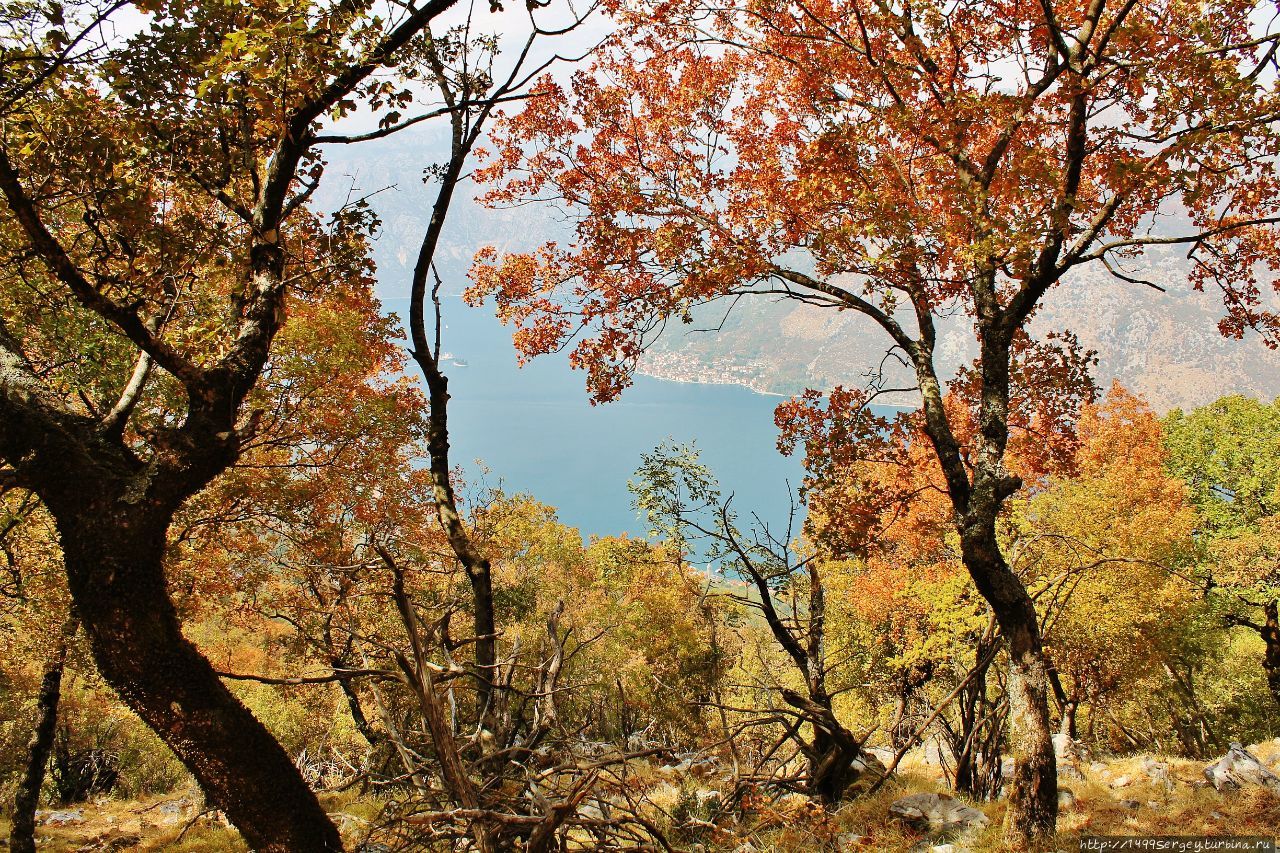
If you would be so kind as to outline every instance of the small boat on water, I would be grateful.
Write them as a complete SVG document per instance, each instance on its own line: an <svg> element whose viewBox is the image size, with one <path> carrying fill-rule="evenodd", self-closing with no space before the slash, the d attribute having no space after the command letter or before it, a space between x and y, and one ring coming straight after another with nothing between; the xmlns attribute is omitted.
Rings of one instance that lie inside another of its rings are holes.
<svg viewBox="0 0 1280 853"><path fill-rule="evenodd" d="M439 360L442 363L461 368L465 368L469 366L467 361L456 356L452 353L448 351L444 351L440 353Z"/></svg>

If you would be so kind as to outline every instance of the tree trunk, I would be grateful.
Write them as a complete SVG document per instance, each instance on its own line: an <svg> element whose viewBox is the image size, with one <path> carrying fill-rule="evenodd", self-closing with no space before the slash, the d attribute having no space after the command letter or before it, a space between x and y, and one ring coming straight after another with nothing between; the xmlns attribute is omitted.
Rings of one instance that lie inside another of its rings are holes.
<svg viewBox="0 0 1280 853"><path fill-rule="evenodd" d="M1009 568L999 549L995 523L998 503L989 500L976 502L982 515L961 525L961 545L963 560L981 595L990 604L1007 646L1009 660L1006 687L1009 716L1009 754L1013 761L1013 776L1007 781L1008 804L1005 827L1005 844L1011 850L1027 850L1051 841L1055 833L1058 807L1056 758L1052 740L1053 729L1049 707L1049 663L1044 653L1037 614L1032 599L1016 574Z"/></svg>
<svg viewBox="0 0 1280 853"><path fill-rule="evenodd" d="M808 757L810 794L830 809L839 805L851 785L861 777L861 772L853 770L853 763L860 755L860 748L842 741L815 724L812 751Z"/></svg>
<svg viewBox="0 0 1280 853"><path fill-rule="evenodd" d="M393 597L409 640L413 656L412 665L405 673L418 700L423 719L430 734L446 787L457 804L465 810L478 810L480 802L476 787L461 756L451 723L448 719L428 665L423 637L424 631L417 613L404 588L403 575L388 553L384 551L383 558L394 571ZM476 819L471 828L476 848L481 853L490 853L494 848L490 831L483 819Z"/></svg>
<svg viewBox="0 0 1280 853"><path fill-rule="evenodd" d="M994 268L988 267L976 277L973 286L977 329L979 333L981 382L978 431L969 454L963 453L953 430L932 360L933 333L932 316L918 307L923 335L913 354L923 403L924 427L936 453L955 515L954 520L960 539L962 560L980 594L990 605L1009 648L1009 668L1006 687L1009 707L1009 751L1014 763L1013 779L1009 780L1004 844L1012 850L1026 850L1054 838L1057 814L1057 776L1048 698L1048 668L1033 600L1001 552L996 524L1005 500L1022 487L1022 482L1003 467L1008 438L1011 346L1016 324L1023 320L1000 309Z"/></svg>
<svg viewBox="0 0 1280 853"><path fill-rule="evenodd" d="M813 742L800 741L808 764L807 788L809 795L829 807L837 806L845 797L849 788L864 777L864 769L854 765L859 759L875 772L883 774L884 768L871 756L863 753L861 741L839 722L833 711L830 697L823 693L806 696L785 688L780 692L785 702L800 711L813 730Z"/></svg>
<svg viewBox="0 0 1280 853"><path fill-rule="evenodd" d="M955 759L954 790L977 800L989 800L996 796L1002 786L1001 745L1005 728L1005 716L989 694L987 679L997 640L993 624L976 643L975 665L956 695L959 714L959 731L949 725L944 726L948 744Z"/></svg>
<svg viewBox="0 0 1280 853"><path fill-rule="evenodd" d="M494 683L497 670L497 632L491 568L488 560L481 558L466 566L473 597L473 628L475 636L475 665L479 680L478 705L480 723L493 732L495 720L500 719L500 709L496 706L501 700L494 689Z"/></svg>
<svg viewBox="0 0 1280 853"><path fill-rule="evenodd" d="M892 717L892 722L889 727L890 745L895 751L901 748L906 744L911 733L911 727L906 723L907 705L907 693L904 687L895 700L894 711Z"/></svg>
<svg viewBox="0 0 1280 853"><path fill-rule="evenodd" d="M1009 805L1006 816L1006 841L1013 850L1023 850L1053 839L1057 817L1057 771L1048 703L1047 663L1042 648L1033 608L1029 619L1022 615L1009 620L1010 624L1002 628L1006 636L1010 661L1006 690L1009 708L1010 731L1009 748L1014 763L1012 777L1008 782Z"/></svg>
<svg viewBox="0 0 1280 853"><path fill-rule="evenodd" d="M1004 561L998 547L993 512L983 523L963 526L961 543L964 561L980 593L990 604L1007 645L1009 664L1006 686L1009 715L1009 754L1013 761L1013 775L1007 782L1008 803L1005 826L1005 843L1010 850L1027 850L1052 840L1055 832L1058 807L1056 758L1052 740L1053 729L1049 709L1049 665L1043 651L1035 605L1020 580Z"/></svg>
<svg viewBox="0 0 1280 853"><path fill-rule="evenodd" d="M1212 726L1197 694L1191 671L1183 674L1167 661L1162 662L1162 667L1174 686L1182 704L1182 708L1171 709L1171 715L1184 752L1189 756L1206 757L1226 746Z"/></svg>
<svg viewBox="0 0 1280 853"><path fill-rule="evenodd" d="M1065 704L1062 711L1062 717L1059 730L1060 734L1074 742L1078 740L1077 718L1078 706L1078 700L1073 695Z"/></svg>
<svg viewBox="0 0 1280 853"><path fill-rule="evenodd" d="M440 279L435 267L435 255L455 192L463 177L464 166L493 103L465 120L462 111L451 115L451 151L420 247L411 282L409 323L412 355L422 371L428 387L428 455L439 520L454 553L466 571L473 593L478 724L493 733L502 714L497 706L507 700L495 686L497 671L497 641L490 561L472 540L458 511L450 477L448 412L448 379L440 366L442 324L439 297ZM434 337L428 334L426 316L428 301L434 309ZM435 275L435 288L429 286L430 276ZM446 101L452 96L445 91Z"/></svg>
<svg viewBox="0 0 1280 853"><path fill-rule="evenodd" d="M1261 635L1265 644L1265 651L1263 664L1269 688L1275 702L1280 706L1280 600L1273 599L1264 606L1265 616L1265 622Z"/></svg>
<svg viewBox="0 0 1280 853"><path fill-rule="evenodd" d="M100 673L147 725L158 734L196 778L211 804L224 811L254 850L273 853L342 850L341 837L283 748L221 681L205 658L184 636L166 586L163 562L169 513L146 510L123 499L98 507L89 499L73 518L67 512L55 513L64 554L69 585Z"/></svg>
<svg viewBox="0 0 1280 853"><path fill-rule="evenodd" d="M1048 673L1051 689L1060 708L1061 717L1059 727L1059 734L1073 741L1078 740L1077 717L1079 706L1079 697L1074 686L1072 694L1068 694L1062 685L1060 676L1056 668L1051 665Z"/></svg>
<svg viewBox="0 0 1280 853"><path fill-rule="evenodd" d="M68 619L63 628L53 656L46 666L38 695L36 720L28 747L26 767L15 794L14 811L10 836L10 848L17 853L35 853L35 819L40 793L43 785L53 743L63 675L68 647L79 623L74 617Z"/></svg>
<svg viewBox="0 0 1280 853"><path fill-rule="evenodd" d="M1013 761L1013 773L1007 784L1008 803L1005 828L1005 843L1010 850L1028 850L1054 838L1058 808L1056 759L1052 741L1053 730L1049 707L1049 663L1044 653L1035 605L1019 578L1009 567L1000 552L995 527L996 511L989 502L981 519L960 524L963 561L978 590L991 607L1007 645L1009 660L1006 689L1009 712L1009 754Z"/></svg>

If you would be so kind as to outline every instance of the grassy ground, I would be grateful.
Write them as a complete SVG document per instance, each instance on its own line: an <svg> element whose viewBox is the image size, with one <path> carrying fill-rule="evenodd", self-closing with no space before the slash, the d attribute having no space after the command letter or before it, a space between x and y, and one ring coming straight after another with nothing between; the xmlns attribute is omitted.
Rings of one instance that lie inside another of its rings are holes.
<svg viewBox="0 0 1280 853"><path fill-rule="evenodd" d="M201 798L191 791L152 799L123 801L104 799L53 810L40 810L37 830L37 844L40 850L59 851L106 851L110 850L171 851L178 853L239 853L248 849L235 832L208 815L199 816ZM9 820L0 818L0 832L6 841L9 833Z"/></svg>
<svg viewBox="0 0 1280 853"><path fill-rule="evenodd" d="M1147 755L1111 760L1085 769L1085 779L1063 780L1076 799L1061 812L1057 850L1076 851L1080 835L1270 835L1280 826L1280 797L1260 790L1220 793L1203 784L1203 762L1155 758L1167 767L1167 782L1146 773ZM999 802L978 805L992 821L985 831L962 838L927 837L888 817L889 804L906 794L924 791L946 793L932 768L909 765L896 781L870 797L859 798L830 815L797 797L757 802L744 822L679 838L675 831L671 840L685 850L828 851L850 850L901 853L947 843L975 853L1003 850L999 835L1005 805ZM182 791L163 797L135 801L102 800L57 811L79 813L59 825L56 812L43 811L38 833L42 849L52 851L174 851L178 853L239 853L246 850L238 835L213 815L202 815L198 792ZM381 807L377 801L331 796L324 801L350 842L356 840ZM682 788L707 788L711 782L653 777L654 804L670 812ZM1265 763L1280 762L1279 740L1253 750ZM8 839L8 822L0 817L0 838Z"/></svg>

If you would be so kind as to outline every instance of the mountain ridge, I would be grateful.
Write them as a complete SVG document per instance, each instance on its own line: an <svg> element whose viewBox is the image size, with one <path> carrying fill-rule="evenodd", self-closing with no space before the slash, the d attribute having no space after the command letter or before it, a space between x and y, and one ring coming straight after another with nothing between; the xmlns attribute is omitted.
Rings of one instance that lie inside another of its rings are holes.
<svg viewBox="0 0 1280 853"><path fill-rule="evenodd" d="M1224 308L1215 294L1194 291L1187 282L1188 261L1175 247L1155 247L1142 266L1125 273L1163 286L1164 292L1115 278L1098 264L1074 272L1048 293L1031 329L1036 336L1051 330L1070 330L1099 357L1095 377L1101 388L1115 380L1145 397L1158 410L1195 407L1232 392L1268 399L1280 396L1280 354L1268 349L1255 334L1238 341L1223 338L1216 327ZM694 323L683 332L673 324L644 357L639 372L675 381L741 385L761 393L791 395L810 387L821 389L862 384L886 356L888 337L863 316L769 297L741 301L730 313L714 304L693 312ZM373 158L347 161L342 151L330 153L330 170L349 174L352 194L373 193L370 202L384 223L374 247L382 296L404 296L430 210L433 184L417 178L441 153L445 140L439 133L424 133L386 141ZM570 234L552 207L491 210L462 195L452 209L437 258L447 293L459 293L467 284L466 274L476 250L493 243L501 251L524 251ZM939 371L947 376L974 357L975 341L967 321L959 315L940 325L938 347ZM890 361L885 379L890 387L910 383L910 373ZM897 405L912 405L912 394L896 394L884 400ZM335 194L319 201L323 209L340 206L344 200Z"/></svg>

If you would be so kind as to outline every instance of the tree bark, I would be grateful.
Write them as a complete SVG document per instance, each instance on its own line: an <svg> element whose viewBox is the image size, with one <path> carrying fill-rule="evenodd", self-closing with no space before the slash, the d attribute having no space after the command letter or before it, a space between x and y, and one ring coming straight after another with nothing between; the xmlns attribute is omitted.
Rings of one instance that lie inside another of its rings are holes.
<svg viewBox="0 0 1280 853"><path fill-rule="evenodd" d="M1013 774L1007 785L1009 807L1006 812L1005 843L1013 850L1027 850L1054 837L1057 815L1057 772L1048 699L1049 689L1049 666L1043 650L1037 614L1028 592L1000 555L993 517L989 523L967 529L961 540L965 561L979 591L991 605L1007 645L1009 661L1006 688L1009 711L1009 753L1013 761Z"/></svg>
<svg viewBox="0 0 1280 853"><path fill-rule="evenodd" d="M0 334L0 401L6 410L0 421L0 455L15 464L21 483L38 494L56 523L70 593L100 674L175 753L200 784L210 802L225 813L253 848L260 851L341 851L340 836L282 747L222 683L206 659L185 638L167 588L164 562L168 528L180 504L236 460L239 438L234 428L235 401L206 384L192 392L193 408L181 426L157 437L155 452L147 462L84 416L61 411L17 357L17 347Z"/></svg>
<svg viewBox="0 0 1280 853"><path fill-rule="evenodd" d="M163 562L169 514L144 511L122 499L105 506L86 499L83 513L55 513L71 589L100 673L134 711L162 738L199 782L211 804L224 811L254 850L270 853L343 850L340 836L287 754L267 730L226 687L200 652L184 637L166 586Z"/></svg>
<svg viewBox="0 0 1280 853"><path fill-rule="evenodd" d="M1062 710L1062 716L1059 729L1059 733L1073 741L1078 740L1077 720L1078 702L1076 698L1072 697L1067 701Z"/></svg>
<svg viewBox="0 0 1280 853"><path fill-rule="evenodd" d="M10 849L16 853L35 853L35 817L53 743L61 692L61 685L69 644L78 626L78 620L72 616L64 625L52 658L45 667L38 696L36 720L28 746L26 766L15 795L14 811L10 835Z"/></svg>
<svg viewBox="0 0 1280 853"><path fill-rule="evenodd" d="M1010 752L1014 761L1013 775L1008 784L1009 806L1006 823L1006 839L1014 849L1026 849L1052 838L1057 820L1057 771L1047 697L1047 664L1041 647L1038 627L1033 618L1030 622L1020 618L1019 625L1008 637L1010 662L1006 689L1010 716Z"/></svg>

